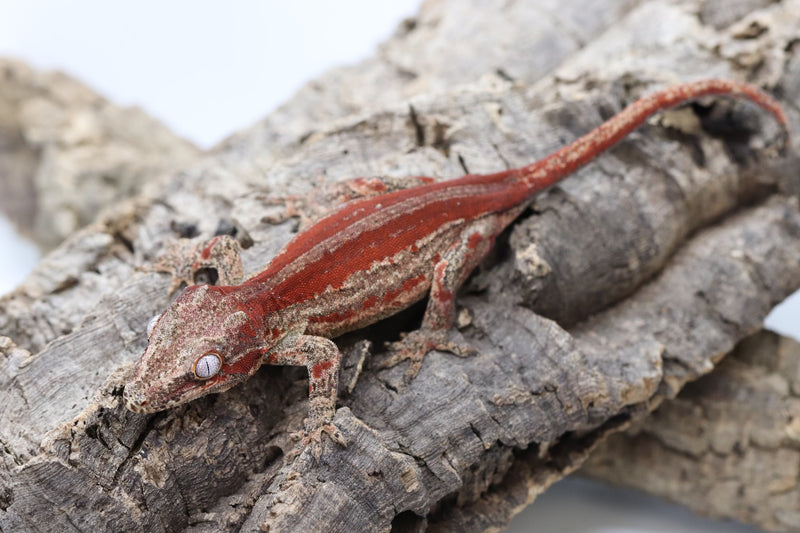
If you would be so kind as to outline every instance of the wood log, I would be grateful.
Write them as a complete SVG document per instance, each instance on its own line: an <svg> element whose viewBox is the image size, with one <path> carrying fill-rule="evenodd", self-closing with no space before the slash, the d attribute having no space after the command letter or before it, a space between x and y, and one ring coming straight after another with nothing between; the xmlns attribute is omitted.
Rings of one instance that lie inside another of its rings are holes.
<svg viewBox="0 0 800 533"><path fill-rule="evenodd" d="M271 195L308 192L321 175L331 182L367 175L455 177L466 172L489 172L529 163L591 128L644 92L669 83L713 75L755 81L783 96L796 89L783 65L797 63L798 2L749 3L743 19L732 23L709 15L709 2L607 2L593 18L582 1L561 1L544 12L541 4L486 5L442 0L429 2L371 61L324 76L260 124L226 141L207 158L161 181L77 233L47 257L25 284L0 301L0 380L6 407L0 414L0 526L3 530L380 531L399 529L485 530L499 527L552 482L580 466L589 450L705 373L744 336L755 331L770 308L800 285L800 209L786 181L797 161L771 157L778 128L749 105L712 98L663 115L584 170L541 196L501 241L496 252L460 295L459 332L480 353L463 359L444 353L429 354L418 377L405 386L402 367L378 371L371 356L350 392L343 391L335 421L351 443L344 449L328 441L319 464L306 453L293 462L283 460L306 411L306 380L299 369L265 368L240 388L149 417L126 412L120 402L126 372L145 347L145 322L167 305L168 276L143 270L177 238L205 239L216 233L232 233L249 244L243 255L246 273L260 269L291 236L296 225L267 223ZM338 340L347 357L343 384L351 381L365 351L380 357L382 342L414 327L422 315L419 307ZM537 69L524 66L545 39ZM487 63L472 60L480 51L493 51ZM791 124L799 132L797 108L789 107ZM535 40L521 38L540 27ZM454 41L465 30L470 41Z"/></svg>
<svg viewBox="0 0 800 533"><path fill-rule="evenodd" d="M800 531L800 488L797 477L800 466L800 399L800 343L765 330L744 340L722 361L714 372L688 385L675 400L665 403L649 417L625 432L613 435L595 451L581 470L583 474L618 484L642 489L687 506L698 514L721 518L730 518L755 525L769 531Z"/></svg>
<svg viewBox="0 0 800 533"><path fill-rule="evenodd" d="M73 232L94 220L103 208L138 193L144 185L160 176L173 174L199 157L199 150L136 107L125 108L115 105L78 81L60 72L39 72L16 60L1 58L0 63L0 189L0 210L8 216L23 233L45 249L51 249Z"/></svg>

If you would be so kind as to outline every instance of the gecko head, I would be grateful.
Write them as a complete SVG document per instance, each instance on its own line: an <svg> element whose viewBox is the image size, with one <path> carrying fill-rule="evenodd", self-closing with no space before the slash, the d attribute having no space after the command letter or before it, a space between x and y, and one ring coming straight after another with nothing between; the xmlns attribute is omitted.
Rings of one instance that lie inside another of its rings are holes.
<svg viewBox="0 0 800 533"><path fill-rule="evenodd" d="M263 352L263 341L258 335L256 322L244 311L238 308L236 299L222 287L199 285L186 288L164 313L153 318L148 325L148 345L142 357L137 361L123 394L124 405L133 412L150 413L174 407L210 393L221 392L245 380L259 368Z"/></svg>

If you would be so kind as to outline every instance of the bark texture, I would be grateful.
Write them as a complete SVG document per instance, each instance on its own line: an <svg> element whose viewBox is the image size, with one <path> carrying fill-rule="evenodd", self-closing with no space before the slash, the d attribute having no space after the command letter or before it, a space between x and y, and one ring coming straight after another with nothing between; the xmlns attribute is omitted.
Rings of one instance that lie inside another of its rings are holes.
<svg viewBox="0 0 800 533"><path fill-rule="evenodd" d="M81 83L60 72L37 72L21 62L9 59L0 59L0 191L0 209L25 233L45 249L53 248L69 235L94 220L102 208L138 193L144 184L160 176L173 173L197 159L199 152L192 144L178 137L138 108L122 108L111 103Z"/></svg>
<svg viewBox="0 0 800 533"><path fill-rule="evenodd" d="M626 432L613 435L594 452L582 469L583 473L618 484L639 488L686 505L699 514L734 519L756 525L770 531L800 531L800 381L800 343L769 332L762 332L744 340L712 373L687 386L675 400L666 403L640 424Z"/></svg>
<svg viewBox="0 0 800 533"><path fill-rule="evenodd" d="M0 380L6 408L0 413L0 526L4 530L292 531L497 530L552 482L575 469L605 436L646 414L712 368L739 340L756 330L772 306L800 286L800 211L790 183L798 160L770 157L778 128L750 106L714 98L662 115L593 164L543 195L500 242L496 253L460 296L459 332L480 354L464 359L445 353L429 354L418 377L404 386L403 367L379 371L370 366L384 341L416 326L421 307L336 341L346 353L346 384L371 344L374 354L349 393L343 391L335 421L351 444L345 449L328 442L319 464L307 452L290 464L283 459L306 411L306 380L298 369L265 368L241 387L150 417L124 411L120 397L125 375L145 346L145 322L167 305L168 276L143 270L177 238L205 239L217 233L233 233L245 243L244 271L258 271L291 236L295 224L269 224L270 195L307 193L321 176L330 181L370 175L452 177L527 164L593 127L644 92L669 83L711 76L747 79L769 88L787 102L792 126L798 131L796 68L800 3L745 3L741 19L727 21L713 2L581 2L497 4L429 0L370 61L325 75L260 124L222 143L209 157L147 187L142 195L117 207L58 247L16 292L0 300Z"/></svg>

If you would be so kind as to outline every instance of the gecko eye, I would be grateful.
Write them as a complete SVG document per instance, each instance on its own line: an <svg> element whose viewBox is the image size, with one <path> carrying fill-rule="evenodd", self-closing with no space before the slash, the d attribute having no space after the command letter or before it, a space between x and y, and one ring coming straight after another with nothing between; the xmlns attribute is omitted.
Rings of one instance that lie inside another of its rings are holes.
<svg viewBox="0 0 800 533"><path fill-rule="evenodd" d="M203 355L196 360L192 368L192 371L196 378L203 380L208 379L214 376L219 372L221 365L221 357L216 353L210 352Z"/></svg>
<svg viewBox="0 0 800 533"><path fill-rule="evenodd" d="M159 318L160 318L161 314L158 314L149 319L149 320L146 327L147 338L148 336L149 339L152 334L155 325Z"/></svg>

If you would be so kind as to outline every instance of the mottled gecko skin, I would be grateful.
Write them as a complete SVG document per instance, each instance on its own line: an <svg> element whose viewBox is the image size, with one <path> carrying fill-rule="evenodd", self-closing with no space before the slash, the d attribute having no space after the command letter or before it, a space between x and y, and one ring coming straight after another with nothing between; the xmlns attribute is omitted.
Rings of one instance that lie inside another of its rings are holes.
<svg viewBox="0 0 800 533"><path fill-rule="evenodd" d="M125 404L132 412L147 413L167 409L213 392L221 392L247 379L263 364L307 366L310 377L310 409L302 444L313 443L318 448L323 431L342 444L343 440L331 421L335 411L339 351L330 339L391 315L430 295L422 327L391 346L389 364L410 359L409 376L417 373L425 353L435 348L464 353L464 348L448 342L448 332L453 320L455 292L491 248L497 235L523 211L536 193L577 170L642 124L651 114L706 94L743 95L771 113L785 129L788 123L778 103L753 86L724 80L708 80L673 86L639 100L591 132L549 156L529 166L488 175L468 175L454 180L430 183L346 203L299 234L261 272L239 284L234 278L228 286L195 285L187 288L153 325L148 345L123 392ZM213 244L202 252L210 256Z"/></svg>

